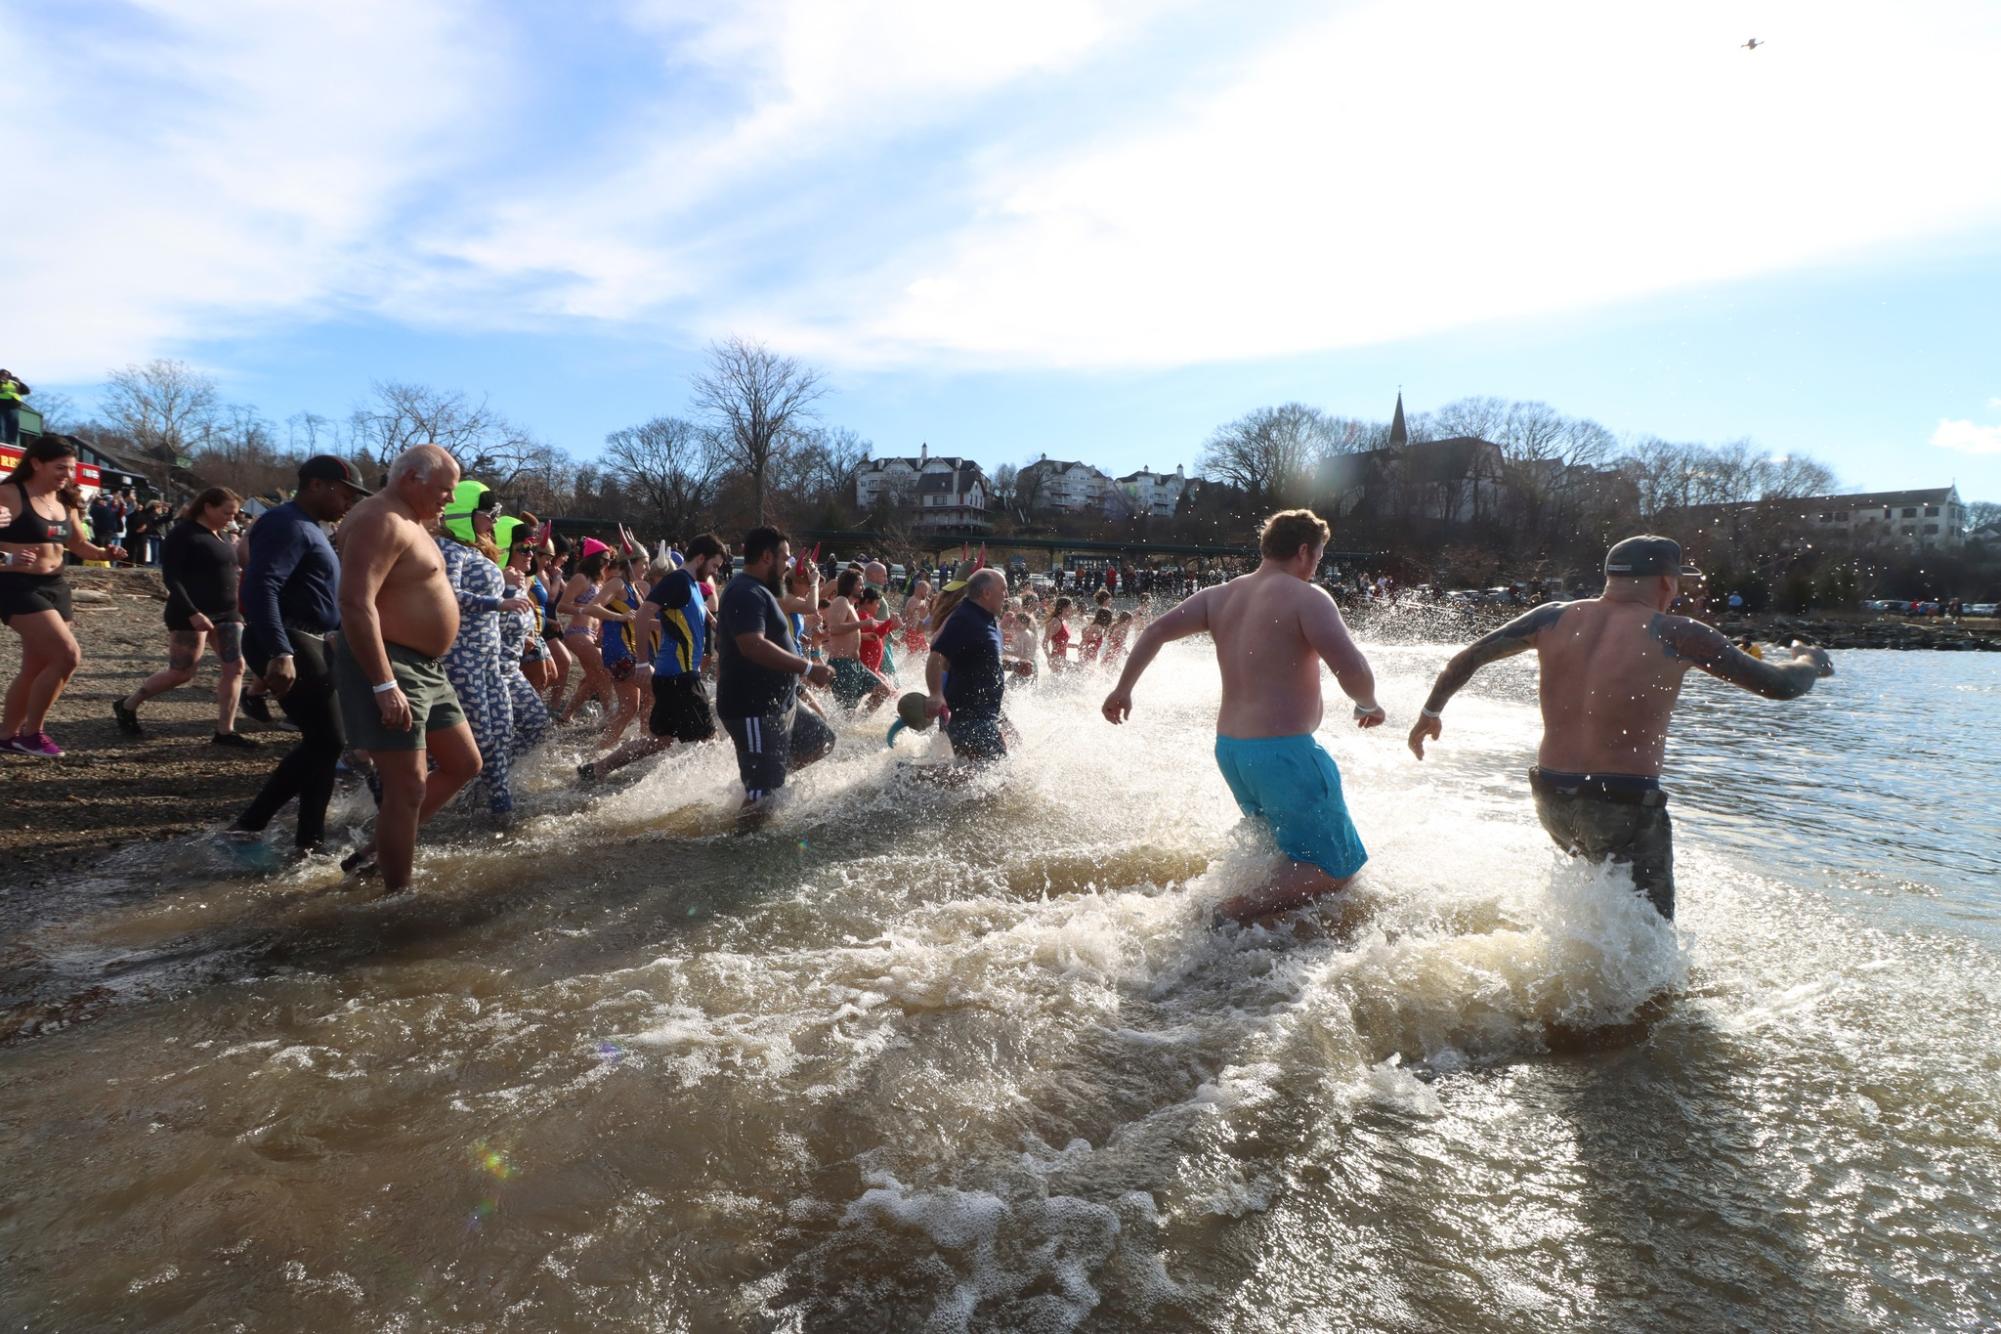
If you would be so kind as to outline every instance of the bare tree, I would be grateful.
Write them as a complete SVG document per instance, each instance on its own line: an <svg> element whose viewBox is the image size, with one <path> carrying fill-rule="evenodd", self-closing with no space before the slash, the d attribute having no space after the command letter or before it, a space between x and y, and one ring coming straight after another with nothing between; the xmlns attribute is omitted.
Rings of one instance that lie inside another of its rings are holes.
<svg viewBox="0 0 2001 1334"><path fill-rule="evenodd" d="M286 419L288 449L303 458L325 453L337 453L340 449L338 423L321 414L303 410Z"/></svg>
<svg viewBox="0 0 2001 1334"><path fill-rule="evenodd" d="M791 480L789 487L801 500L850 506L856 502L856 478L873 451L873 443L850 428L836 427L801 432L792 447L783 451Z"/></svg>
<svg viewBox="0 0 2001 1334"><path fill-rule="evenodd" d="M44 432L58 434L71 434L84 425L72 397L57 391L44 390L35 392L29 405L41 416Z"/></svg>
<svg viewBox="0 0 2001 1334"><path fill-rule="evenodd" d="M216 417L219 405L217 381L184 362L158 358L143 365L130 365L110 373L101 406L112 426L146 450L177 455L186 454Z"/></svg>
<svg viewBox="0 0 2001 1334"><path fill-rule="evenodd" d="M1502 432L1509 416L1510 404L1501 398L1490 396L1476 396L1455 400L1429 414L1429 424L1440 438L1473 437L1500 443Z"/></svg>
<svg viewBox="0 0 2001 1334"><path fill-rule="evenodd" d="M351 444L384 469L403 451L417 444L436 443L457 458L464 476L475 477L498 490L510 490L535 453L536 443L528 434L495 411L484 398L474 404L463 393L401 382L377 382L374 386L375 402L356 408L350 418Z"/></svg>
<svg viewBox="0 0 2001 1334"><path fill-rule="evenodd" d="M711 503L718 462L714 442L704 430L685 419L663 416L607 435L606 470L638 508L670 538L688 537Z"/></svg>
<svg viewBox="0 0 2001 1334"><path fill-rule="evenodd" d="M734 336L710 346L708 369L693 378L695 405L710 418L719 444L729 462L746 473L752 483L754 516L759 525L766 521L768 480L774 456L812 415L812 404L825 393L819 371L776 353L760 343Z"/></svg>
<svg viewBox="0 0 2001 1334"><path fill-rule="evenodd" d="M1005 511L1012 510L1016 498L1019 470L1015 464L1002 464L997 467L990 480L990 492L996 507Z"/></svg>
<svg viewBox="0 0 2001 1334"><path fill-rule="evenodd" d="M1333 420L1320 411L1296 402L1273 407L1260 408L1218 429L1206 444L1200 463L1205 473L1239 487L1253 505L1282 503L1303 493L1310 465L1331 453L1333 442L1341 436Z"/></svg>

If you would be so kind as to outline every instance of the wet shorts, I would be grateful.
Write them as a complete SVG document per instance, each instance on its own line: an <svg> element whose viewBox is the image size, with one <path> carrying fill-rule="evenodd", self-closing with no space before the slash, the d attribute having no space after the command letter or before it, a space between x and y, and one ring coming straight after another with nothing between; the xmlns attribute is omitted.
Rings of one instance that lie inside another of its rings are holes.
<svg viewBox="0 0 2001 1334"><path fill-rule="evenodd" d="M878 679L857 659L836 658L829 663L833 673L832 691L837 701L847 707L855 707L880 685Z"/></svg>
<svg viewBox="0 0 2001 1334"><path fill-rule="evenodd" d="M1217 736L1215 750L1217 765L1244 815L1262 820L1269 828L1280 852L1292 861L1314 865L1333 878L1345 878L1358 873L1368 857L1345 807L1338 768L1312 735L1302 734L1271 738L1245 739Z"/></svg>
<svg viewBox="0 0 2001 1334"><path fill-rule="evenodd" d="M700 673L688 672L672 676L655 675L652 679L653 702L647 728L654 737L687 743L707 740L715 735L715 721Z"/></svg>
<svg viewBox="0 0 2001 1334"><path fill-rule="evenodd" d="M944 729L957 759L986 762L1004 758L1007 753L1003 721L998 714L967 715L955 712Z"/></svg>
<svg viewBox="0 0 2001 1334"><path fill-rule="evenodd" d="M547 636L531 634L525 637L522 656L524 662L538 662L550 660L551 655L546 642Z"/></svg>
<svg viewBox="0 0 2001 1334"><path fill-rule="evenodd" d="M748 799L759 800L783 787L786 775L825 756L834 746L835 735L811 710L796 706L780 714L763 717L721 719L735 746L742 782Z"/></svg>
<svg viewBox="0 0 2001 1334"><path fill-rule="evenodd" d="M1671 820L1666 809L1668 796L1653 777L1575 774L1532 767L1528 773L1539 819L1549 836L1565 851L1588 860L1629 866L1635 887L1671 922L1674 915Z"/></svg>
<svg viewBox="0 0 2001 1334"><path fill-rule="evenodd" d="M0 625L8 622L15 616L55 610L66 623L74 620L70 587L62 572L43 574L0 570Z"/></svg>
<svg viewBox="0 0 2001 1334"><path fill-rule="evenodd" d="M394 679L410 705L413 727L405 732L390 731L381 720L379 703L369 680L341 636L333 636L333 668L341 717L349 745L362 750L401 751L424 749L427 734L462 724L467 720L440 659L427 657L394 642L386 645Z"/></svg>

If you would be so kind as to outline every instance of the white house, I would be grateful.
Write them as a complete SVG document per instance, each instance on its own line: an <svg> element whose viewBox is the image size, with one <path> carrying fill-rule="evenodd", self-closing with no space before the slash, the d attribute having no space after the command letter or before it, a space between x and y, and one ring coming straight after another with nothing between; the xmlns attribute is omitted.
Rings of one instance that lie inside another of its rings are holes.
<svg viewBox="0 0 2001 1334"><path fill-rule="evenodd" d="M871 458L863 464L856 477L857 506L866 513L881 503L913 511L912 520L917 527L982 531L991 527L989 486L978 463L952 456L930 456L927 443L916 457Z"/></svg>
<svg viewBox="0 0 2001 1334"><path fill-rule="evenodd" d="M1045 456L1019 470L1016 492L1034 511L1073 514L1105 514L1124 500L1111 477L1092 466L1074 461L1053 461Z"/></svg>
<svg viewBox="0 0 2001 1334"><path fill-rule="evenodd" d="M1178 465L1173 474L1157 473L1145 468L1117 479L1116 487L1125 497L1133 514L1172 517L1188 487L1188 479L1183 466Z"/></svg>

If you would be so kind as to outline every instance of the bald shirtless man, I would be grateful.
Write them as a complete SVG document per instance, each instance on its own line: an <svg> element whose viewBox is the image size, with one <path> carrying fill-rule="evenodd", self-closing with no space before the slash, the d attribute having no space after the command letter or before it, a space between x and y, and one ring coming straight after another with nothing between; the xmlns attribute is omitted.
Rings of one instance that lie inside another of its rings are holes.
<svg viewBox="0 0 2001 1334"><path fill-rule="evenodd" d="M1368 857L1344 805L1338 768L1313 737L1323 719L1320 665L1324 661L1353 705L1358 728L1380 727L1387 715L1374 701L1374 675L1326 591L1312 582L1330 535L1329 526L1309 509L1271 515L1261 534L1261 563L1253 573L1201 590L1144 628L1101 712L1116 725L1131 715L1131 691L1165 642L1208 631L1213 638L1223 686L1215 750L1218 766L1245 816L1264 820L1287 864L1267 887L1226 900L1218 909L1218 917L1243 922L1294 908L1348 885Z"/></svg>
<svg viewBox="0 0 2001 1334"><path fill-rule="evenodd" d="M1573 855L1630 866L1636 888L1670 921L1674 912L1671 825L1659 779L1670 720L1686 673L1693 667L1766 698L1792 700L1834 671L1826 652L1794 642L1789 662L1765 662L1744 653L1714 628L1690 618L1666 614L1678 595L1680 579L1701 573L1683 564L1680 546L1669 538L1647 535L1621 540L1605 556L1605 589L1599 598L1540 606L1464 648L1443 668L1409 737L1409 747L1422 761L1424 742L1442 736L1441 710L1481 667L1534 648L1538 656L1544 734L1529 779L1540 821L1553 840Z"/></svg>
<svg viewBox="0 0 2001 1334"><path fill-rule="evenodd" d="M431 531L452 497L460 476L456 461L441 447L426 444L406 451L394 461L385 490L351 509L339 532L341 634L333 660L342 718L350 744L368 753L382 784L373 853L389 894L408 888L418 828L481 771L478 748L440 660L457 635L460 611ZM427 777L427 760L437 763Z"/></svg>

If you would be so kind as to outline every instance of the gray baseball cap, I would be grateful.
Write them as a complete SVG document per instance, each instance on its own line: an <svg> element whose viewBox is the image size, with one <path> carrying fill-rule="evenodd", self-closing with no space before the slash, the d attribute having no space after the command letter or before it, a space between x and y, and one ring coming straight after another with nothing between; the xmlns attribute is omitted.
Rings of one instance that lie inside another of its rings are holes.
<svg viewBox="0 0 2001 1334"><path fill-rule="evenodd" d="M1604 572L1607 576L1630 577L1644 577L1658 575L1697 576L1703 573L1695 565L1684 564L1680 544L1668 537L1656 535L1640 535L1621 540L1608 549L1604 563Z"/></svg>

